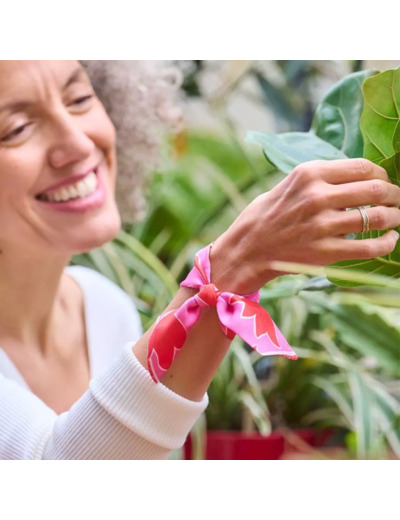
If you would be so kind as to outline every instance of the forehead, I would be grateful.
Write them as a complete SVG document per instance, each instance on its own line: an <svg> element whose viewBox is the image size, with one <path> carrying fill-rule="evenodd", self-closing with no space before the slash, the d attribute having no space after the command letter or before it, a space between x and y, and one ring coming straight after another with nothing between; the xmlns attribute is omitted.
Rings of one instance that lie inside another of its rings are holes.
<svg viewBox="0 0 400 520"><path fill-rule="evenodd" d="M11 90L15 92L26 89L33 89L42 87L45 85L53 85L61 88L65 82L73 72L80 68L79 62L71 60L58 60L60 61L46 60L39 61L33 60L0 60L0 95L7 93Z"/></svg>

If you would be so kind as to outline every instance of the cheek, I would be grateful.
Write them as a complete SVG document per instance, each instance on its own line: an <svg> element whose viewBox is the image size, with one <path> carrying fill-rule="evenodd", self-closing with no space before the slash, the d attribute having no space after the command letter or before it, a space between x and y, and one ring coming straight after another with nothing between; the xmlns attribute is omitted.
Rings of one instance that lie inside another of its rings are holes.
<svg viewBox="0 0 400 520"><path fill-rule="evenodd" d="M21 199L21 197L33 194L35 182L37 181L41 167L41 157L38 157L35 151L25 150L23 154L19 153L16 148L16 151L9 150L7 158L0 158L0 200L17 201Z"/></svg>
<svg viewBox="0 0 400 520"><path fill-rule="evenodd" d="M31 215L31 210L30 205L32 201L33 186L33 182L36 177L31 164L27 164L26 161L16 159L5 161L0 160L0 240L9 239L13 240L24 234L25 224Z"/></svg>

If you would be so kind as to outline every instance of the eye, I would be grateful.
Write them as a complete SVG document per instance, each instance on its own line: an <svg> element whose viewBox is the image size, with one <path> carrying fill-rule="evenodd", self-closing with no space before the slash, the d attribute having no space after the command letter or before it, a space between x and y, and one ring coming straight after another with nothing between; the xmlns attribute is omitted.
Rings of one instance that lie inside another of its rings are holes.
<svg viewBox="0 0 400 520"><path fill-rule="evenodd" d="M29 127L33 124L30 122L18 126L8 133L1 138L0 141L5 143L14 141L24 137L28 133Z"/></svg>
<svg viewBox="0 0 400 520"><path fill-rule="evenodd" d="M82 105L94 97L92 96L94 95L90 94L86 95L88 96L82 96L75 99L74 100L71 104L74 105Z"/></svg>
<svg viewBox="0 0 400 520"><path fill-rule="evenodd" d="M93 94L87 94L84 96L78 96L72 99L67 105L72 112L80 114L81 112L85 112L87 110L91 107L94 96Z"/></svg>

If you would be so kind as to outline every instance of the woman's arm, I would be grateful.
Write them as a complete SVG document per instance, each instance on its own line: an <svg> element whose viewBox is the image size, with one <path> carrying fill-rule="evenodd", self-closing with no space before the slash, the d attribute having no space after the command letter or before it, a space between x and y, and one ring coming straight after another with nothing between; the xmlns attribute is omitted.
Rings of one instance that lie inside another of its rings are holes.
<svg viewBox="0 0 400 520"><path fill-rule="evenodd" d="M346 234L360 232L363 228L359 210L344 211L359 206L374 206L368 209L371 229L386 229L400 226L400 188L390 183L384 169L364 159L349 159L335 161L315 161L303 164L295 169L292 173L272 190L257 197L239 216L229 229L217 239L211 250L211 280L219 289L240 294L248 294L259 289L268 281L281 274L273 271L271 264L274 260L319 265L327 265L343 259L364 259L387 255L394 249L399 235L393 230L378 238L361 240L346 240ZM188 399L199 400L208 387L229 346L229 341L223 334L214 308L203 309L199 322L189 331L185 344L162 379L163 384ZM146 359L150 329L132 349L143 365L147 367ZM182 302L194 294L191 289L181 288L167 310L178 308Z"/></svg>

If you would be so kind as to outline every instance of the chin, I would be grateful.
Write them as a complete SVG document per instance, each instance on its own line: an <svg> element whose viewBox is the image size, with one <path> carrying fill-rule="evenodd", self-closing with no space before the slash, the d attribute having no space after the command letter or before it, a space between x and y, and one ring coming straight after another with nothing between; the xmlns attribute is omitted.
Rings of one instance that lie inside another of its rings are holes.
<svg viewBox="0 0 400 520"><path fill-rule="evenodd" d="M121 227L121 221L119 213L116 210L113 215L108 215L107 218L102 218L93 222L86 228L85 233L78 237L77 243L73 253L74 254L84 253L100 247L115 238Z"/></svg>

